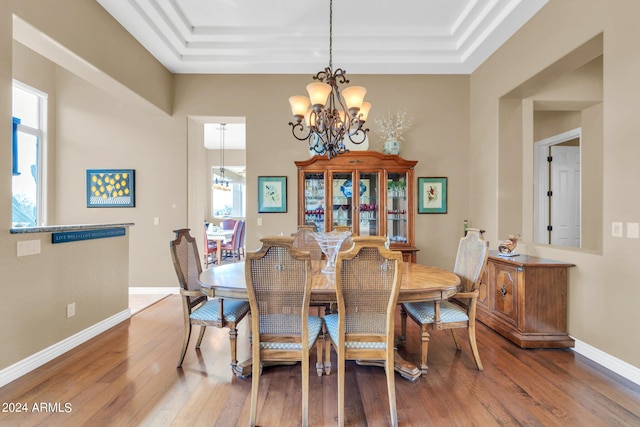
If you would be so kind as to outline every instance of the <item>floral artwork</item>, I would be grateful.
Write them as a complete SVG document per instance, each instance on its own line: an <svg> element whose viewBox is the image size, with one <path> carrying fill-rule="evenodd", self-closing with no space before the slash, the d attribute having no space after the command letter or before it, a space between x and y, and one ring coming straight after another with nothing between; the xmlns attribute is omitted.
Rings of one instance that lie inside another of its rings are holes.
<svg viewBox="0 0 640 427"><path fill-rule="evenodd" d="M286 177L258 177L258 213L287 212L286 191Z"/></svg>
<svg viewBox="0 0 640 427"><path fill-rule="evenodd" d="M447 213L447 178L443 178L439 177L435 178L426 178L422 177L418 179L418 196L419 198L418 213Z"/></svg>
<svg viewBox="0 0 640 427"><path fill-rule="evenodd" d="M135 207L134 186L134 170L130 169L98 169L96 170L87 170L86 175L87 207Z"/></svg>

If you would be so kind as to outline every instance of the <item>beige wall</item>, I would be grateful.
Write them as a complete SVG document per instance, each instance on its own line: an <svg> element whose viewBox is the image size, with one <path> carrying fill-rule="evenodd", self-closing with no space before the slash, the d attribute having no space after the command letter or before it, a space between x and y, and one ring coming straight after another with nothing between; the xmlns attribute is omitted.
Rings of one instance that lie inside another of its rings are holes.
<svg viewBox="0 0 640 427"><path fill-rule="evenodd" d="M124 220L137 223L130 235L130 256L120 260L130 266L130 286L176 286L167 247L173 229L187 226L200 231L206 210L208 187L207 157L201 141L201 126L206 117L225 116L247 117L247 247L257 248L259 236L295 230L296 218L296 179L294 161L309 157L306 147L290 135L287 96L301 92L312 76L285 75L170 75L94 2L59 1L55 2L15 1L21 42L52 60L70 51L76 56L55 69L56 119L55 215L57 222L108 222ZM640 70L640 58L629 55L640 32L633 19L640 7L629 1L610 3L599 0L551 0L544 9L471 76L387 76L351 75L351 82L368 87L367 98L374 104L369 125L377 115L403 108L416 118L402 151L403 157L418 161L416 176L445 176L449 178L448 215L416 215L418 261L451 268L457 239L462 232L462 221L469 218L471 225L485 229L493 248L510 227L522 227L528 219L522 194L531 179L531 167L524 164L523 138L533 138L533 126L522 121L523 114L533 115L533 101L523 104L521 100L532 94L520 86L549 69L558 72L552 65L604 30L604 128L603 203L608 209L604 214L602 254L535 246L525 241L523 247L527 252L575 263L570 276L569 303L569 331L574 337L639 367L640 357L636 350L640 317L633 305L640 291L635 283L640 267L634 259L640 240L610 238L610 221L639 221L640 201L627 195L629 183L638 182L638 171L629 153L637 152L637 98L632 90ZM15 237L7 233L11 209L0 203L4 235L0 240L0 263L3 274L3 289L31 287L34 282L52 289L69 279L68 266L48 250L41 256L29 259L29 268L40 272L25 276L27 265L15 262ZM88 167L120 167L136 168L136 208L87 210L81 176ZM0 121L2 147L9 147L11 66L11 11L0 10L0 83L0 112L8 119ZM287 214L261 214L263 227L257 227L255 188L258 175L287 175L289 194ZM0 360L0 368L48 345L48 339L23 333L18 336L7 325L17 322L4 314L15 310L16 293L2 299L0 340L20 343L20 351ZM11 193L8 155L0 156L0 197L8 201ZM52 47L33 36L32 26L46 32L57 44ZM515 136L520 145L500 147L498 132ZM120 294L107 302L106 311L114 311L126 304ZM499 110L500 105L517 102L515 120ZM70 258L82 256L85 246L67 246ZM38 310L17 312L18 320L25 320ZM379 140L371 134L372 149L379 149ZM524 93L504 98L517 87ZM68 26L69 17L84 26ZM158 217L161 225L153 226L153 218ZM46 302L57 307L60 300Z"/></svg>
<svg viewBox="0 0 640 427"><path fill-rule="evenodd" d="M571 269L569 291L569 333L578 339L636 366L640 366L640 357L636 343L640 341L640 312L633 308L640 292L637 282L640 266L635 258L640 249L640 240L611 237L611 221L640 222L640 200L629 195L632 184L640 180L640 170L634 164L633 159L640 149L632 141L639 130L636 83L640 68L640 57L628 54L634 50L640 31L634 19L640 11L640 4L630 1L607 2L596 0L552 0L521 30L471 76L471 156L480 161L471 164L469 203L473 206L473 218L490 224L488 238L494 241L504 236L503 223L515 227L531 227L530 201L519 196L531 189L530 153L523 152L522 145L528 137L533 139L533 127L520 120L521 128L510 134L518 137L515 142L521 147L513 150L503 149L497 124L502 118L499 111L501 97L519 88L520 93L511 95L529 96L527 82L548 82L571 70L557 65L560 58L568 56L571 61L584 54L581 47L604 31L603 106L586 114L603 113L602 173L601 178L604 210L602 225L602 253L565 249L533 244L525 239L522 245L528 253L575 263L576 267ZM523 169L521 187L504 186L498 166L512 164L514 169ZM533 114L533 101L517 112L524 116ZM499 206L514 205L511 214ZM496 188L500 188L500 199L495 203Z"/></svg>

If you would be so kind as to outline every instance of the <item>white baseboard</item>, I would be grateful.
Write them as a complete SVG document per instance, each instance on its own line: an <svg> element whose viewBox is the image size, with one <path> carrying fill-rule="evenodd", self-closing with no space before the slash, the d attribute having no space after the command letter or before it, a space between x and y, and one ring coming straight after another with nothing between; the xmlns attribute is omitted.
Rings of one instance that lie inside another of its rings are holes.
<svg viewBox="0 0 640 427"><path fill-rule="evenodd" d="M573 350L577 353L593 361L614 372L628 380L640 385L640 369L596 348L574 338L575 340L575 346Z"/></svg>
<svg viewBox="0 0 640 427"><path fill-rule="evenodd" d="M130 309L126 309L96 324L65 339L26 358L0 371L0 388L39 367L83 343L131 317Z"/></svg>
<svg viewBox="0 0 640 427"><path fill-rule="evenodd" d="M179 294L179 287L129 287L129 294Z"/></svg>

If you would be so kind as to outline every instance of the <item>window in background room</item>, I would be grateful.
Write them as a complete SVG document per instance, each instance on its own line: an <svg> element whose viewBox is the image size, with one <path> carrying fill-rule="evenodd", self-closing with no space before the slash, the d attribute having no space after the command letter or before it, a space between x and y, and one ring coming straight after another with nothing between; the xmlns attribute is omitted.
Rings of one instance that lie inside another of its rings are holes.
<svg viewBox="0 0 640 427"><path fill-rule="evenodd" d="M14 80L13 84L12 99L13 130L12 151L12 227L23 227L40 225L44 224L42 176L43 153L46 131L45 127L47 106L47 95L35 89Z"/></svg>
<svg viewBox="0 0 640 427"><path fill-rule="evenodd" d="M245 185L243 182L235 182L228 179L228 173L225 177L225 182L221 182L221 177L214 172L218 169L213 168L212 179L212 216L217 218L232 217L245 217L245 211L244 201Z"/></svg>

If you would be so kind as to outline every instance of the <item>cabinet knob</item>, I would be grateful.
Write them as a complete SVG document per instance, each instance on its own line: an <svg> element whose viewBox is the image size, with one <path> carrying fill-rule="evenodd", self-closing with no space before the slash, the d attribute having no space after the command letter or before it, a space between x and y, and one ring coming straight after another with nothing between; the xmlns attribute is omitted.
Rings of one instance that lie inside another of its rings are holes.
<svg viewBox="0 0 640 427"><path fill-rule="evenodd" d="M505 299L506 298L507 290L505 285L503 284L499 291L501 294L503 299Z"/></svg>

